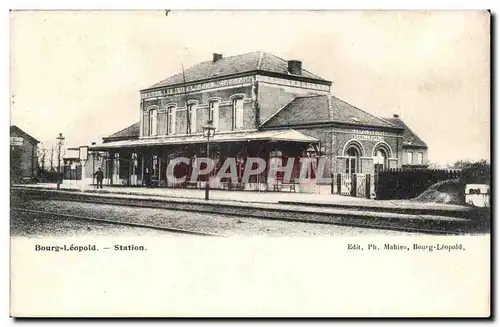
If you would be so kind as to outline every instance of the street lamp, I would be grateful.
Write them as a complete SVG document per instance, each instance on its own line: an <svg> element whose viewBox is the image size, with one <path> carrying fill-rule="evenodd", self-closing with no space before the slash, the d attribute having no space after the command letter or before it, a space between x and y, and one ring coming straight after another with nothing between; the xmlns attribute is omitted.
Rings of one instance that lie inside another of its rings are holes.
<svg viewBox="0 0 500 327"><path fill-rule="evenodd" d="M60 188L61 178L62 180L60 163L61 157L61 149L64 143L65 138L63 137L62 133L59 133L59 136L55 139L57 139L58 153L58 174L59 176L57 184L57 189L59 190Z"/></svg>
<svg viewBox="0 0 500 327"><path fill-rule="evenodd" d="M306 148L306 153L308 157L313 157L317 154L317 150L311 143L307 149Z"/></svg>
<svg viewBox="0 0 500 327"><path fill-rule="evenodd" d="M212 120L208 120L204 126L203 127L203 133L206 138L207 136L207 149L206 154L207 152L207 158L210 158L209 150L210 144L210 137L213 137L215 134L215 127ZM206 182L205 189L205 200L209 200L209 177L208 177Z"/></svg>

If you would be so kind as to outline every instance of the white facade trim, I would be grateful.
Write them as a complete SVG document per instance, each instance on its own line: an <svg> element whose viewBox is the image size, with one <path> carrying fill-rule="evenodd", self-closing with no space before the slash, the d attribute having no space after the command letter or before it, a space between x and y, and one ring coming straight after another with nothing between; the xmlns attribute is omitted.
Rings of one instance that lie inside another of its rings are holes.
<svg viewBox="0 0 500 327"><path fill-rule="evenodd" d="M217 101L222 102L222 98L220 97L212 97L208 99L207 102L208 103L215 101Z"/></svg>
<svg viewBox="0 0 500 327"><path fill-rule="evenodd" d="M360 157L366 156L365 155L366 152L364 146L359 142L360 141L356 139L352 139L348 141L347 141L344 146L342 152L344 156L348 157L346 154L346 152L348 148L349 145L354 144L358 145L360 148L362 152L360 155Z"/></svg>
<svg viewBox="0 0 500 327"><path fill-rule="evenodd" d="M240 87L251 86L253 85L253 82L245 82L247 83L235 84L231 85L204 89L200 90L192 91L188 91L189 94L198 94L206 92L210 92L224 90L236 88ZM142 97L142 99L148 101L150 100L165 99L169 98L175 95L184 94L184 92L178 92L170 94L148 97Z"/></svg>
<svg viewBox="0 0 500 327"><path fill-rule="evenodd" d="M382 146L382 148L386 147L389 151L388 155L389 157L393 157L393 153L392 149L389 144L384 141L378 141L374 146L372 152L372 156L375 157L377 151L379 146Z"/></svg>
<svg viewBox="0 0 500 327"><path fill-rule="evenodd" d="M169 108L170 107L177 107L178 105L178 103L174 102L170 102L166 103L163 107L165 110Z"/></svg>
<svg viewBox="0 0 500 327"><path fill-rule="evenodd" d="M301 81L276 77L272 77L261 75L257 75L255 80L261 83L265 83L269 85L278 85L296 88L303 89L308 89L326 92L330 93L330 86L328 85L318 83Z"/></svg>
<svg viewBox="0 0 500 327"><path fill-rule="evenodd" d="M229 97L231 103L234 99L241 99L245 100L246 98L246 94L244 93L237 93L235 94L234 94Z"/></svg>
<svg viewBox="0 0 500 327"><path fill-rule="evenodd" d="M149 106L144 110L149 113L150 110L158 110L159 108L159 106L157 105L151 105Z"/></svg>

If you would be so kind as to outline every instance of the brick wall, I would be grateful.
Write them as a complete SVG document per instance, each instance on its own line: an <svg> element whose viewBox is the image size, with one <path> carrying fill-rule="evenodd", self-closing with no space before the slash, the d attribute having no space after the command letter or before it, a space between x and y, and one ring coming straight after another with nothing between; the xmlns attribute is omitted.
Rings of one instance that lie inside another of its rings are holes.
<svg viewBox="0 0 500 327"><path fill-rule="evenodd" d="M188 94L188 99L198 101L197 116L197 130L201 133L201 128L208 118L208 101L212 98L220 98L221 102L219 109L220 118L219 123L219 129L222 131L230 131L232 127L232 105L230 97L236 94L245 94L243 122L243 129L254 129L256 128L294 98L300 95L306 95L329 94L328 91L313 90L299 87L280 85L261 81L255 84L244 86L238 86L220 90L207 90L200 92ZM176 120L176 134L184 134L186 130L185 124L186 120L185 113L180 114L185 105L185 98L183 94L177 94L163 98L144 101L143 106L143 135L148 135L149 131L149 121L146 109L153 105L157 106L160 110L158 117L158 135L164 135L166 128L167 115L160 114L167 104L173 103L177 104L178 108ZM259 102L258 115L255 103L257 99Z"/></svg>
<svg viewBox="0 0 500 327"><path fill-rule="evenodd" d="M178 110L176 113L176 125L175 123L176 129L176 134L185 134L187 129L187 110L183 109L184 110Z"/></svg>
<svg viewBox="0 0 500 327"><path fill-rule="evenodd" d="M12 156L11 164L17 166L15 170L19 173L20 178L24 177L37 176L37 143L31 143L31 140L26 137L20 133L14 131L11 133L11 137L19 137L23 138L23 142L22 146L17 147L13 150L11 150Z"/></svg>
<svg viewBox="0 0 500 327"><path fill-rule="evenodd" d="M252 129L257 128L255 121L255 103L253 99L252 85L246 86L239 86L220 90L206 91L188 94L188 100L195 100L199 102L196 111L196 132L202 133L202 127L208 119L209 108L208 107L208 101L213 98L219 98L221 102L219 106L219 131L230 131L232 128L232 105L230 97L236 94L245 94L243 121L243 129ZM168 104L177 104L176 117L176 134L186 134L186 122L185 98L184 94L178 94L164 98L144 101L143 106L143 136L149 135L149 118L147 109L152 106L158 106L157 131L157 135L166 135L167 114L164 110Z"/></svg>
<svg viewBox="0 0 500 327"><path fill-rule="evenodd" d="M339 132L341 133L336 133L336 137L337 143L335 148L338 156L346 155L343 153L345 145L351 140L355 140L362 145L364 153L361 154L361 156L368 157L373 157L374 149L375 145L381 141L377 140L368 140L362 139L359 135ZM398 152L397 146L397 142L396 133L391 136L382 136L382 141L388 144L393 155L389 154L389 157L396 157ZM347 129L344 131L349 132Z"/></svg>
<svg viewBox="0 0 500 327"><path fill-rule="evenodd" d="M345 158L336 158L339 156L345 156L344 148L348 142L354 139L361 144L365 152L360 155L366 159L362 159L362 172L373 173L373 160L372 160L374 148L379 141L377 140L365 140L356 134L352 134L352 129L346 128L344 129L336 128L332 140L331 127L316 127L312 128L297 128L296 130L304 134L315 138L319 140L321 145L325 150L325 155L328 162L333 159L333 171L339 173L345 173ZM382 136L382 140L390 146L392 153L392 157L396 158L401 151L401 141L398 142L397 134L392 133L388 136ZM395 168L400 166L397 161L387 160L391 167Z"/></svg>

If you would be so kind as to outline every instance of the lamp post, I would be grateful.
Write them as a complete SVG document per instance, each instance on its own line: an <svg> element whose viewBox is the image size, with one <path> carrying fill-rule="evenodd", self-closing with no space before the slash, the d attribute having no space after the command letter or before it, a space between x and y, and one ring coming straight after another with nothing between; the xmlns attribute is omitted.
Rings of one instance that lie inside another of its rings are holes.
<svg viewBox="0 0 500 327"><path fill-rule="evenodd" d="M206 138L207 136L207 149L206 154L207 152L207 158L210 158L209 148L210 146L210 137L213 137L215 134L215 128L212 120L208 120L204 126L203 127L203 133ZM209 200L209 176L208 176L205 187L205 200Z"/></svg>
<svg viewBox="0 0 500 327"><path fill-rule="evenodd" d="M59 133L59 136L55 139L57 139L58 155L58 174L59 176L57 184L57 189L60 190L61 178L62 180L60 163L61 157L61 149L64 143L65 138L63 137L62 133Z"/></svg>

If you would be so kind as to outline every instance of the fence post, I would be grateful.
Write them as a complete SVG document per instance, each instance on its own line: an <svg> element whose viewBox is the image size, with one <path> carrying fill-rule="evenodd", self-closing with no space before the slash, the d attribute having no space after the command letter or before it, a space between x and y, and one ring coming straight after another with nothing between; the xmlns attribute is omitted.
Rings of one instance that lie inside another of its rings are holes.
<svg viewBox="0 0 500 327"><path fill-rule="evenodd" d="M370 193L371 185L371 176L370 174L366 174L365 185L365 190L366 190L365 194L366 198L370 198L371 191Z"/></svg>
<svg viewBox="0 0 500 327"><path fill-rule="evenodd" d="M357 183L356 174L352 174L351 177L351 188L350 192L351 196L356 197L357 195Z"/></svg>
<svg viewBox="0 0 500 327"><path fill-rule="evenodd" d="M341 174L339 173L338 172L336 181L337 187L337 194L341 194Z"/></svg>
<svg viewBox="0 0 500 327"><path fill-rule="evenodd" d="M334 178L332 178L331 185L331 194L334 194L334 188L335 182ZM332 177L334 177L336 176L332 174Z"/></svg>

